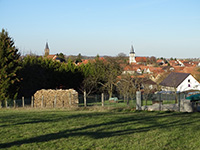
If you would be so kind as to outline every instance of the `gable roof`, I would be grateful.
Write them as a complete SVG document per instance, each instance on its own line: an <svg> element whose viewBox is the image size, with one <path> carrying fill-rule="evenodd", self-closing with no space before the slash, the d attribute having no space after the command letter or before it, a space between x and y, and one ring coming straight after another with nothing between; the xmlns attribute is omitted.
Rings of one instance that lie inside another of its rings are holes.
<svg viewBox="0 0 200 150"><path fill-rule="evenodd" d="M171 72L160 84L160 85L165 86L173 87L177 87L191 74L189 73L183 73L175 72Z"/></svg>

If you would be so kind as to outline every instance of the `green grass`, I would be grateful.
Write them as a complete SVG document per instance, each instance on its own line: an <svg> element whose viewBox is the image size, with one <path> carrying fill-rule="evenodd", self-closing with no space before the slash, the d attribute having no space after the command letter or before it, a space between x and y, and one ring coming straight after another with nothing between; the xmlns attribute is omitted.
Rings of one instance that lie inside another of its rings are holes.
<svg viewBox="0 0 200 150"><path fill-rule="evenodd" d="M122 149L126 150L130 149L151 150L171 149L186 150L191 149L195 150L200 148L200 113L186 113L164 112L139 112L126 108L101 109L103 108L80 108L76 110L58 109L0 109L0 149L11 149L30 150L39 149L43 150L60 149L94 149L98 150L105 149L111 150L116 149Z"/></svg>

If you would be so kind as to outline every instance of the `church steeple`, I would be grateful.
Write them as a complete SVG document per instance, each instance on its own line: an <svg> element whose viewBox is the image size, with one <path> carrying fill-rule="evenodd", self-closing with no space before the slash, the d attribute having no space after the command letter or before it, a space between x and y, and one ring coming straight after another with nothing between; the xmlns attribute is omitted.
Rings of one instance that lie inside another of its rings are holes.
<svg viewBox="0 0 200 150"><path fill-rule="evenodd" d="M133 46L134 45L131 45L131 49L129 55L129 63L131 64L132 63L136 63L135 56L135 52Z"/></svg>
<svg viewBox="0 0 200 150"><path fill-rule="evenodd" d="M49 49L48 44L48 42L46 42L46 46L45 49Z"/></svg>
<svg viewBox="0 0 200 150"><path fill-rule="evenodd" d="M131 45L131 49L130 54L133 53L135 54L134 50L133 45Z"/></svg>
<svg viewBox="0 0 200 150"><path fill-rule="evenodd" d="M45 56L48 56L50 51L49 49L48 42L46 42L45 51Z"/></svg>

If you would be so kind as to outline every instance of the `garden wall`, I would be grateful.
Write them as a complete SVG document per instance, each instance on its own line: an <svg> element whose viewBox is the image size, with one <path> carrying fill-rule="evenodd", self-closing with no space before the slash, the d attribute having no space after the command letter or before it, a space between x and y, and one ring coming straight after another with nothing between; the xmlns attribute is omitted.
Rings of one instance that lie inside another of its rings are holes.
<svg viewBox="0 0 200 150"><path fill-rule="evenodd" d="M146 106L142 106L141 108L142 110L155 111L173 111L188 112L193 112L200 111L200 107L198 106L196 102L191 102L190 100L182 99L180 102L180 107L179 104L168 104L156 103L152 105Z"/></svg>

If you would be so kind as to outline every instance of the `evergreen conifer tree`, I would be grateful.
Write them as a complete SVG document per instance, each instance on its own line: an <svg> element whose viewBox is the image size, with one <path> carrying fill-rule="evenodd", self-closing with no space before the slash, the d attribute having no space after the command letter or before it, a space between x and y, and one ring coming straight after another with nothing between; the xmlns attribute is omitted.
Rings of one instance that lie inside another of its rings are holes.
<svg viewBox="0 0 200 150"><path fill-rule="evenodd" d="M16 98L18 89L16 85L19 80L17 76L17 72L20 68L19 64L19 60L20 54L18 53L18 49L14 46L14 42L12 38L10 36L9 38L8 32L3 29L2 28L2 32L0 32L0 101L11 98Z"/></svg>

